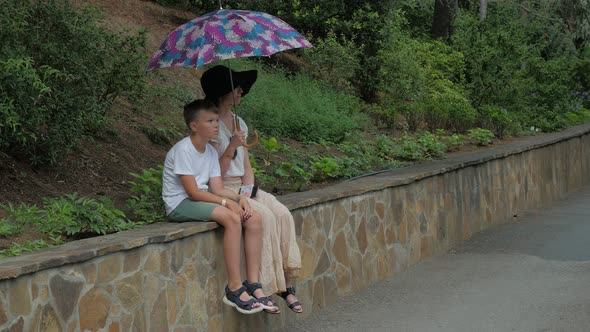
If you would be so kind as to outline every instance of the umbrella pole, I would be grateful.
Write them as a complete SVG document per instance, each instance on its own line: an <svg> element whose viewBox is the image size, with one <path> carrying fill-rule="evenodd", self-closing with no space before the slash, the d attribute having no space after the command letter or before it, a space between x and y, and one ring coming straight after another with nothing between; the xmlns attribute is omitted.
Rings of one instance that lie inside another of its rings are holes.
<svg viewBox="0 0 590 332"><path fill-rule="evenodd" d="M235 105L235 101L234 88L235 90L233 79L231 67L229 58L227 61L229 73L231 88L233 90L231 90L233 102L232 107L232 112ZM235 111L233 113L234 129L236 130L240 130L239 127L239 125L237 119L237 115Z"/></svg>
<svg viewBox="0 0 590 332"><path fill-rule="evenodd" d="M222 8L223 10L221 0L217 1L219 2L219 7L220 11Z"/></svg>

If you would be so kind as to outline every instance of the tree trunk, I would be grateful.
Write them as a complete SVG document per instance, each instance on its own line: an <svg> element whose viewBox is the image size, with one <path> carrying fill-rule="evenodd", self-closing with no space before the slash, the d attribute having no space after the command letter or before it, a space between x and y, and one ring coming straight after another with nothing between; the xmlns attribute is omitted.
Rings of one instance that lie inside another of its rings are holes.
<svg viewBox="0 0 590 332"><path fill-rule="evenodd" d="M442 38L448 40L452 34L453 30L452 23L457 14L458 4L458 0L435 0L435 4L432 27L432 33L434 38Z"/></svg>
<svg viewBox="0 0 590 332"><path fill-rule="evenodd" d="M480 0L479 13L479 17L480 21L484 21L486 19L487 13L487 7L488 1L486 0Z"/></svg>

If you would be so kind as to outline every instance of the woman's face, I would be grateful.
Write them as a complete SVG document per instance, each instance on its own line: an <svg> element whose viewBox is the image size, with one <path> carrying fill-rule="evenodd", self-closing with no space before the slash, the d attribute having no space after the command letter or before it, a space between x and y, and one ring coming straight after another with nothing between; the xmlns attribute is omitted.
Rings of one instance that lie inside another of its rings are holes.
<svg viewBox="0 0 590 332"><path fill-rule="evenodd" d="M221 102L222 104L233 105L239 105L241 101L241 97L243 92L242 88L239 86L232 91L221 97Z"/></svg>

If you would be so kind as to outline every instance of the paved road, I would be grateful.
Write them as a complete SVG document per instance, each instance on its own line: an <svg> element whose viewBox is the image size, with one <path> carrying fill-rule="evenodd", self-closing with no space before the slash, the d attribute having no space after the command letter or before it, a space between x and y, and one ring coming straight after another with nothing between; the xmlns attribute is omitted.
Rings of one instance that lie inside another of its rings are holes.
<svg viewBox="0 0 590 332"><path fill-rule="evenodd" d="M285 331L457 331L590 331L590 186L571 194L567 198L548 209L530 212L513 223L499 226L475 236L463 246L448 253L429 258L408 270L323 310L314 317L289 327Z"/></svg>

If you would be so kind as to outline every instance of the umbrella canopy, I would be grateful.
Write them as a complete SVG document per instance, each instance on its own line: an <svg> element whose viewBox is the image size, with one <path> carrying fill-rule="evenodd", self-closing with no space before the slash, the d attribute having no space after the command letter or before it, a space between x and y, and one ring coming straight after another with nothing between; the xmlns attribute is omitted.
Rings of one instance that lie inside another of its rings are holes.
<svg viewBox="0 0 590 332"><path fill-rule="evenodd" d="M261 12L242 10L232 10L220 9L187 22L170 33L148 64L146 71L154 69L176 66L193 67L200 67L212 62L228 59L256 56L269 56L278 52L295 48L305 48L313 46L304 37L284 21L274 16Z"/></svg>

